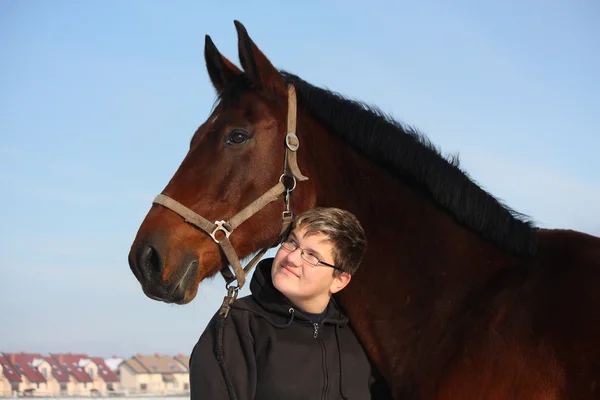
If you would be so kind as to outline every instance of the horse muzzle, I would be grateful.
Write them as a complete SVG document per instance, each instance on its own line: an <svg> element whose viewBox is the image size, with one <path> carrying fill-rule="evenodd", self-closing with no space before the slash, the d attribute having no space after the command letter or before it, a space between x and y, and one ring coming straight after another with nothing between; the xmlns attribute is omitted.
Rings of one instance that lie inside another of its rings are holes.
<svg viewBox="0 0 600 400"><path fill-rule="evenodd" d="M141 285L144 293L151 299L167 303L184 304L188 303L194 296L187 296L188 291L193 287L196 282L196 277L198 273L199 261L195 255L185 255L180 257L176 265L167 267L164 262L164 258L154 246L147 244L140 248L137 252L132 249L129 255L129 263L131 270ZM166 268L176 271L170 274L169 280L165 280Z"/></svg>

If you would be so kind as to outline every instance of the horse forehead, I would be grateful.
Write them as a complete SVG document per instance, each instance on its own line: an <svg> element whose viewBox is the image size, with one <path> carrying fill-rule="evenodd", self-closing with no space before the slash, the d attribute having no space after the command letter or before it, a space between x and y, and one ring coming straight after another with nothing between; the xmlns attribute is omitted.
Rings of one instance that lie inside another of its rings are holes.
<svg viewBox="0 0 600 400"><path fill-rule="evenodd" d="M272 118L276 111L275 106L271 101L267 102L263 97L256 93L250 91L239 95L234 99L223 99L222 103L213 117L216 118L215 122L229 117L232 118L241 118L251 123L255 123L267 118Z"/></svg>

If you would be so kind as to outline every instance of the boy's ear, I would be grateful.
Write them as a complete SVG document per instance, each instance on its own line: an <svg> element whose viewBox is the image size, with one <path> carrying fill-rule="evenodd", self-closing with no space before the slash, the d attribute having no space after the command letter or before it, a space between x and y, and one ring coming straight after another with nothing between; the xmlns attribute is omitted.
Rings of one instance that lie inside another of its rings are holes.
<svg viewBox="0 0 600 400"><path fill-rule="evenodd" d="M346 272L343 272L339 275L334 277L334 281L331 285L330 290L331 294L334 294L340 291L344 288L350 283L351 279L351 274L350 274Z"/></svg>

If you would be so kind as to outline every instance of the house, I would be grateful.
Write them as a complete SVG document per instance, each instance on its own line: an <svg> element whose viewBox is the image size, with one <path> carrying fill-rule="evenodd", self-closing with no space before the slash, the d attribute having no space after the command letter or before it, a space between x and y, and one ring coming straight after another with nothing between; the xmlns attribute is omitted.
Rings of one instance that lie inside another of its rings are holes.
<svg viewBox="0 0 600 400"><path fill-rule="evenodd" d="M58 392L55 394L56 396L63 395L61 396L68 395L75 392L74 383L71 383L70 377L68 373L60 364L60 363L51 356L42 357L50 369L50 375L52 376L52 380L55 381L58 386ZM55 390L52 384L48 384L51 391ZM44 374L43 365L42 363L38 369L42 368L42 374Z"/></svg>
<svg viewBox="0 0 600 400"><path fill-rule="evenodd" d="M140 354L123 361L119 367L122 388L129 393L148 393L183 394L189 392L189 372L188 368L175 358L170 356L157 354L147 356Z"/></svg>
<svg viewBox="0 0 600 400"><path fill-rule="evenodd" d="M103 388L99 391L102 395L106 395L110 392L121 392L120 380L118 376L110 369L103 358L99 357L91 357L90 360L97 368L96 373L95 373L88 369L88 374L94 381L94 385ZM95 382L99 380L101 382Z"/></svg>
<svg viewBox="0 0 600 400"><path fill-rule="evenodd" d="M190 357L180 353L180 354L176 355L175 358L185 369L187 373L184 379L186 379L185 380L181 382L183 386L182 386L186 392L190 390L190 386L189 381L190 378L189 375Z"/></svg>
<svg viewBox="0 0 600 400"><path fill-rule="evenodd" d="M179 354L175 356L175 359L181 363L185 368L185 369L189 371L190 357L180 353Z"/></svg>
<svg viewBox="0 0 600 400"><path fill-rule="evenodd" d="M106 395L108 390L107 385L105 381L100 375L100 366L90 358L86 355L79 355L80 358L77 364L91 379L91 384L88 388L92 396Z"/></svg>
<svg viewBox="0 0 600 400"><path fill-rule="evenodd" d="M67 386L67 396L88 396L92 394L98 394L93 390L97 390L93 385L94 381L88 374L84 368L78 363L83 359L88 359L88 355L67 353L68 354L49 354L67 374L69 378L69 382Z"/></svg>
<svg viewBox="0 0 600 400"><path fill-rule="evenodd" d="M145 368L135 357L125 360L119 365L118 369L121 382L121 387L128 393L150 393L155 391L158 392L161 388L159 384L151 381L151 376L150 371Z"/></svg>
<svg viewBox="0 0 600 400"><path fill-rule="evenodd" d="M52 366L48 360L44 357L39 354L34 354L31 363L32 367L33 367L39 371L46 381L46 392L43 392L37 389L35 395L52 396L57 396L61 394L61 386L60 381L56 379L52 372Z"/></svg>
<svg viewBox="0 0 600 400"><path fill-rule="evenodd" d="M0 353L0 396L5 397L12 396L13 393L19 391L19 386L22 381L21 376L17 373L15 369L12 365L7 358L5 358L4 354Z"/></svg>
<svg viewBox="0 0 600 400"><path fill-rule="evenodd" d="M8 361L8 366L12 368L20 377L21 379L17 386L17 392L22 395L41 396L46 396L51 395L49 391L47 380L37 368L33 364L34 359L41 359L42 355L20 352L22 353L3 353L4 358Z"/></svg>

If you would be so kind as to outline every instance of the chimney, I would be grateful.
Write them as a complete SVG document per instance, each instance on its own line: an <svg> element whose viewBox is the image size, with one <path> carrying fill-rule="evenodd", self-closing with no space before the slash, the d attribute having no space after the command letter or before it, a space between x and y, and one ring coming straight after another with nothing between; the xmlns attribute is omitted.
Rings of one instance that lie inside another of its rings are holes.
<svg viewBox="0 0 600 400"><path fill-rule="evenodd" d="M158 353L155 353L155 357L159 358L162 356Z"/></svg>
<svg viewBox="0 0 600 400"><path fill-rule="evenodd" d="M61 353L58 357L59 364L61 364L62 366L63 362L63 356Z"/></svg>
<svg viewBox="0 0 600 400"><path fill-rule="evenodd" d="M10 360L11 364L13 364L14 365L16 361L15 360L15 355L16 354L12 353L10 355Z"/></svg>

